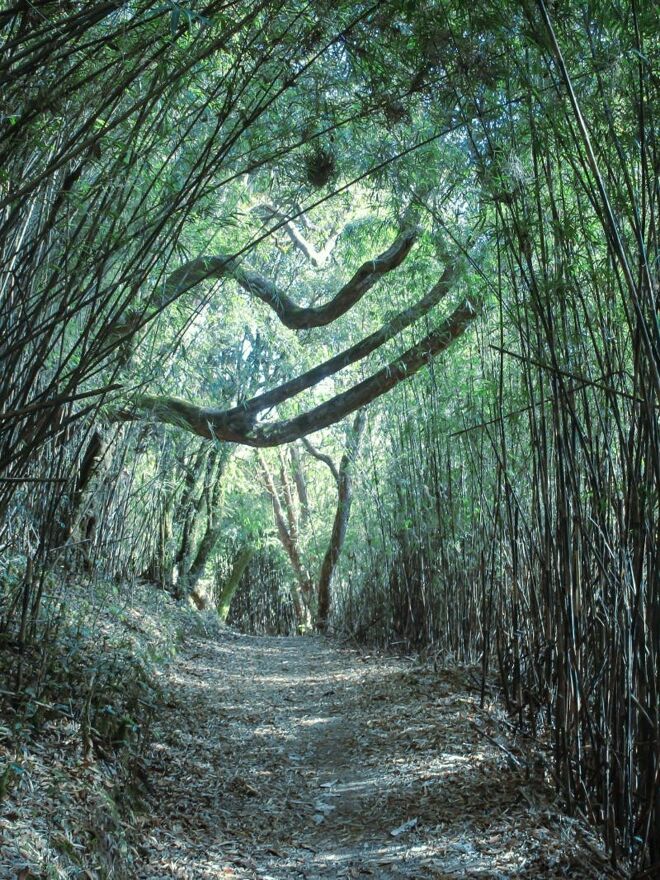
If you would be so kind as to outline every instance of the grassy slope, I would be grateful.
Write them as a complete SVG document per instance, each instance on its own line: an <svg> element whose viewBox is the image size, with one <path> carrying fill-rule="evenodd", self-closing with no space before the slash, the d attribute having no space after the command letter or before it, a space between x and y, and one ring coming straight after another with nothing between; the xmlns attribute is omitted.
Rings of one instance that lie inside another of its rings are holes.
<svg viewBox="0 0 660 880"><path fill-rule="evenodd" d="M20 664L15 648L5 644L0 655L0 877L39 878L125 878L133 877L139 842L131 831L134 815L143 809L149 784L140 761L149 742L152 716L163 709L163 698L158 683L163 668L176 656L177 649L189 635L208 633L221 626L215 614L204 615L177 604L167 595L147 587L79 584L52 585L41 635L23 656Z"/></svg>

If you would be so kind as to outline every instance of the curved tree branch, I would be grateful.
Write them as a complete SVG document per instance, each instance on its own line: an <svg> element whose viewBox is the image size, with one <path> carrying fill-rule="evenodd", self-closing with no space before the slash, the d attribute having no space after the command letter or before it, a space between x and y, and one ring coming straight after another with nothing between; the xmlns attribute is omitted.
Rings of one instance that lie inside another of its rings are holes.
<svg viewBox="0 0 660 880"><path fill-rule="evenodd" d="M467 300L434 330L388 365L346 391L296 417L265 425L250 426L230 415L228 411L199 406L178 398L163 396L141 395L135 399L133 409L115 413L114 418L118 420L135 420L149 414L158 421L180 427L206 438L238 443L255 447L277 446L303 437L337 422L389 391L400 382L411 377L441 352L447 349L466 329L479 313L481 306L480 301Z"/></svg>
<svg viewBox="0 0 660 880"><path fill-rule="evenodd" d="M403 230L388 249L373 260L366 261L332 299L323 305L307 308L299 306L272 282L255 272L242 266L235 260L225 255L196 258L178 269L167 279L158 309L164 307L201 282L209 278L231 277L247 292L257 297L272 308L282 323L290 329L299 330L325 326L351 309L380 278L400 265L408 255L418 235L417 228Z"/></svg>
<svg viewBox="0 0 660 880"><path fill-rule="evenodd" d="M340 479L339 472L336 467L330 456L323 453L316 449L310 441L306 437L302 437L302 442L306 450L311 456L325 464L329 468L336 483L338 484Z"/></svg>
<svg viewBox="0 0 660 880"><path fill-rule="evenodd" d="M447 266L438 281L420 301L399 313L376 331L349 348L302 374L227 411L228 417L238 421L253 422L257 414L289 399L317 384L321 381L366 357L426 314L441 301L450 290L457 278L460 262L457 258Z"/></svg>
<svg viewBox="0 0 660 880"><path fill-rule="evenodd" d="M231 278L248 293L255 296L271 307L284 325L293 331L326 326L347 312L386 274L398 267L408 255L419 235L419 228L405 223L389 248L372 260L366 261L332 299L323 305L306 308L299 306L272 282L241 264L237 258L226 254L198 257L186 263L170 274L163 285L153 293L146 307L139 310L132 310L106 330L106 352L131 336L154 316L205 280Z"/></svg>

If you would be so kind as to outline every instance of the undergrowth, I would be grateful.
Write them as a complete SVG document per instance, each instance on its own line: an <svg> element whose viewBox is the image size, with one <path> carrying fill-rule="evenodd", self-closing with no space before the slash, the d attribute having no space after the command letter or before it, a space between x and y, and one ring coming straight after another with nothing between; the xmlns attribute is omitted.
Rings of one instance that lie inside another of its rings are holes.
<svg viewBox="0 0 660 880"><path fill-rule="evenodd" d="M7 631L0 646L0 877L19 877L23 880L54 878L131 878L138 855L139 841L132 830L136 814L147 808L150 785L142 762L151 741L151 722L163 702L158 676L188 636L205 634L221 625L212 614L200 614L147 586L52 578L35 631L29 640L21 642L16 632Z"/></svg>

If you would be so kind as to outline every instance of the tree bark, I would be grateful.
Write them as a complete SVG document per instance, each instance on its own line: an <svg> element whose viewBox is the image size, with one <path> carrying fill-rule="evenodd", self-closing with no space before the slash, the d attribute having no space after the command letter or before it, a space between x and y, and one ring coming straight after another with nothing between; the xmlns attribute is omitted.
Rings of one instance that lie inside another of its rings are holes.
<svg viewBox="0 0 660 880"><path fill-rule="evenodd" d="M62 544L71 539L79 519L91 483L98 471L106 452L107 444L103 434L97 429L91 433L84 451L71 497L65 505L61 516L62 522L55 537L56 542ZM80 531L85 532L84 526Z"/></svg>
<svg viewBox="0 0 660 880"><path fill-rule="evenodd" d="M178 506L176 520L182 523L180 538L177 551L172 562L172 569L179 575L186 573L190 559L192 543L196 521L202 512L204 493L204 479L199 479L207 474L204 460L209 450L202 444L189 464L182 464L185 473L184 488Z"/></svg>
<svg viewBox="0 0 660 880"><path fill-rule="evenodd" d="M459 263L455 261L448 264L438 281L422 299L384 324L376 331L344 351L300 375L228 411L227 416L252 423L257 414L291 398L312 387L321 381L349 366L362 360L425 315L442 300L451 289L458 275Z"/></svg>
<svg viewBox="0 0 660 880"><path fill-rule="evenodd" d="M410 378L464 333L467 327L479 314L481 307L480 300L467 300L434 330L388 365L356 385L326 402L296 417L278 421L270 425L256 426L235 416L235 412L200 406L178 398L165 396L139 395L134 402L134 409L115 412L112 417L119 420L135 420L149 414L158 421L179 427L209 439L216 439L260 448L277 446L301 438L337 422L389 391L400 382Z"/></svg>
<svg viewBox="0 0 660 880"><path fill-rule="evenodd" d="M226 449L220 449L215 451L208 464L206 481L202 497L206 511L206 524L204 533L194 553L190 554L191 561L189 565L184 562L184 569L179 575L176 592L177 598L182 598L195 592L199 583L204 576L207 566L222 533L218 509L220 505L221 483L228 456ZM197 505L197 513L201 507Z"/></svg>
<svg viewBox="0 0 660 880"><path fill-rule="evenodd" d="M200 581L204 576L208 562L217 544L222 532L221 528L208 525L201 541L198 547L193 561L188 571L184 576L182 580L181 588L177 591L180 598L195 592Z"/></svg>
<svg viewBox="0 0 660 880"><path fill-rule="evenodd" d="M143 579L160 587L167 590L171 585L171 577L172 569L169 548L172 536L172 514L175 503L175 493L173 490L159 509L157 526L158 534L156 545L152 553L140 575Z"/></svg>
<svg viewBox="0 0 660 880"><path fill-rule="evenodd" d="M291 445L291 459L294 479L300 507L300 524L303 529L309 520L310 514L310 508L306 482L303 470L299 451L296 445Z"/></svg>
<svg viewBox="0 0 660 880"><path fill-rule="evenodd" d="M408 255L419 235L419 228L405 223L392 245L377 257L364 263L330 301L320 306L300 307L270 280L243 266L236 257L225 254L198 257L186 263L170 274L161 288L153 293L147 305L129 312L107 328L105 353L108 353L134 334L161 311L205 280L229 277L247 292L269 305L283 324L290 329L299 330L326 326L347 312L386 274L398 267Z"/></svg>
<svg viewBox="0 0 660 880"><path fill-rule="evenodd" d="M318 585L317 629L325 632L331 605L331 588L333 575L343 546L349 521L352 502L352 468L359 452L359 447L366 420L366 413L361 409L357 414L348 433L347 445L337 472L337 486L338 494L337 505L329 544L321 566Z"/></svg>
<svg viewBox="0 0 660 880"><path fill-rule="evenodd" d="M289 530L283 508L273 478L263 454L259 451L258 458L261 469L264 486L271 500L278 536L283 547L291 563L296 579L296 585L292 592L295 612L299 623L306 628L311 624L310 606L314 591L309 575L305 569L297 539L297 531Z"/></svg>
<svg viewBox="0 0 660 880"><path fill-rule="evenodd" d="M241 551L235 560L230 574L223 586L217 601L217 607L218 613L223 622L226 620L232 600L240 583L242 577L255 552L255 548L246 545Z"/></svg>
<svg viewBox="0 0 660 880"><path fill-rule="evenodd" d="M274 218L284 224L282 228L285 233L292 243L305 257L310 262L317 268L321 268L329 259L339 238L346 227L332 233L326 243L320 251L309 241L305 237L298 227L285 213L274 206L267 204L262 204L253 209L264 222Z"/></svg>

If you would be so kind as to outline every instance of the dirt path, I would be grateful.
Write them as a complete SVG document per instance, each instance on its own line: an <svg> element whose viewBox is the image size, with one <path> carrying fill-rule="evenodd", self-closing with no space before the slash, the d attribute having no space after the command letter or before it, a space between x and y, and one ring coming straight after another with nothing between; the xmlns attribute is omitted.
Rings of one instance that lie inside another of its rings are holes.
<svg viewBox="0 0 660 880"><path fill-rule="evenodd" d="M316 638L259 638L227 634L216 641L193 641L167 675L168 704L146 769L152 789L149 815L144 817L141 878L190 878L206 880L229 877L268 880L357 877L414 878L605 877L609 875L583 826L558 814L541 782L527 779L518 751L508 755L487 737L501 738L500 724L479 711L462 673L425 670L403 660L364 657Z"/></svg>

